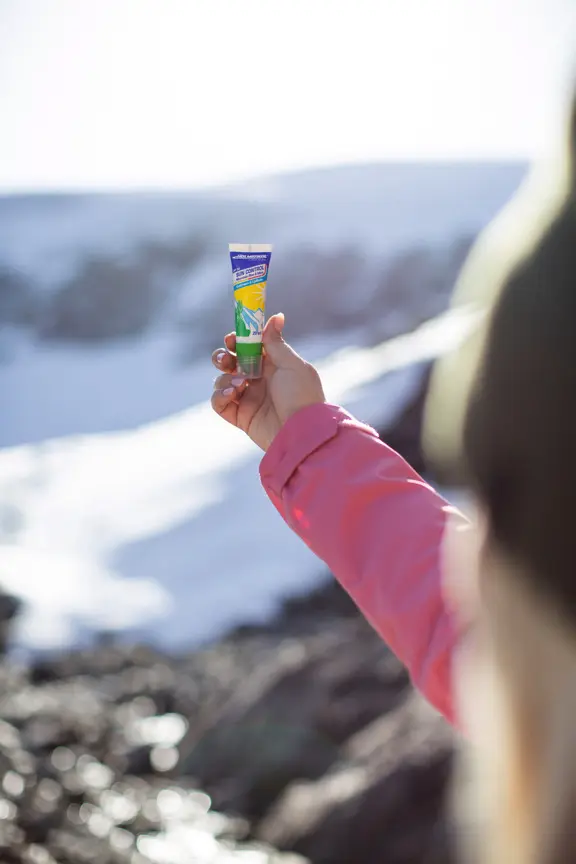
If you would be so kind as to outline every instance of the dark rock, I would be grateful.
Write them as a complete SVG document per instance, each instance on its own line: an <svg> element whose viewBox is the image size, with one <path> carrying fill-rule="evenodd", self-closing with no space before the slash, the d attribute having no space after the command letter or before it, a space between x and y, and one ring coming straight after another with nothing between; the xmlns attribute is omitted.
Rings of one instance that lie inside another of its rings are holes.
<svg viewBox="0 0 576 864"><path fill-rule="evenodd" d="M5 654L10 640L12 625L14 619L21 609L21 601L12 595L6 593L0 589L0 657Z"/></svg>
<svg viewBox="0 0 576 864"><path fill-rule="evenodd" d="M152 746L148 745L142 745L127 749L125 753L123 767L123 773L139 776L149 775L154 772L151 761Z"/></svg>
<svg viewBox="0 0 576 864"><path fill-rule="evenodd" d="M357 607L349 595L331 575L323 584L307 592L289 597L282 602L279 613L274 620L272 625L275 631L298 633L320 629L328 618L328 626L332 625L335 619L347 619L364 620L361 616Z"/></svg>
<svg viewBox="0 0 576 864"><path fill-rule="evenodd" d="M270 864L302 864L282 858L270 845L308 856L317 864L367 864L379 860L394 864L447 864L451 859L441 804L451 761L451 737L445 724L412 693L405 670L359 613L349 596L331 579L313 591L285 601L276 617L264 627L244 628L209 646L180 657L169 657L150 647L121 645L105 637L92 647L37 660L28 674L0 658L0 852L0 860L38 864L145 864L182 840L171 830L198 831L198 842L212 850L205 860L233 862L236 854L253 848Z"/></svg>
<svg viewBox="0 0 576 864"><path fill-rule="evenodd" d="M30 668L30 679L33 684L40 684L84 675L91 676L102 676L108 674L137 669L150 670L156 664L166 660L166 656L152 647L143 645L119 645L102 634L98 634L96 643L93 647L63 652L57 655L37 658Z"/></svg>
<svg viewBox="0 0 576 864"><path fill-rule="evenodd" d="M108 837L96 837L87 832L66 830L59 830L52 835L49 845L49 849L59 863L66 864L130 864L131 854L131 849L125 851L116 849L112 846ZM142 864L147 864L147 859L141 859Z"/></svg>
<svg viewBox="0 0 576 864"><path fill-rule="evenodd" d="M399 710L378 720L350 740L343 752L341 762L317 782L296 782L286 792L258 828L258 836L281 848L299 851L317 864L346 864L354 862L384 861L389 864L447 864L453 859L448 827L443 812L443 803L452 764L452 737L446 723L412 693Z"/></svg>
<svg viewBox="0 0 576 864"><path fill-rule="evenodd" d="M22 859L22 854L25 848L25 836L23 831L11 822L0 823L0 860L5 864L18 864Z"/></svg>
<svg viewBox="0 0 576 864"><path fill-rule="evenodd" d="M193 726L182 747L184 754L182 770L195 777L213 798L217 806L233 810L252 819L259 820L292 779L320 777L339 757L341 745L354 733L396 706L407 686L407 676L401 665L364 621L351 619L334 622L331 627L299 639L284 638L262 651L262 640L253 640L252 673L237 684L231 696L211 719L205 731Z"/></svg>
<svg viewBox="0 0 576 864"><path fill-rule="evenodd" d="M88 681L75 679L46 686L38 690L29 687L4 703L3 710L4 714L22 725L22 737L27 749L39 756L46 755L59 746L68 745L83 744L90 749L102 747L107 725L107 703Z"/></svg>
<svg viewBox="0 0 576 864"><path fill-rule="evenodd" d="M50 832L60 826L62 821L62 815L67 803L67 797L64 790L60 784L49 778L43 778L30 789L20 805L19 809L18 824L24 831L28 842L37 843L44 843L47 839Z"/></svg>
<svg viewBox="0 0 576 864"><path fill-rule="evenodd" d="M22 864L58 864L49 852L44 846L36 844L29 844L23 851L21 857Z"/></svg>
<svg viewBox="0 0 576 864"><path fill-rule="evenodd" d="M422 446L422 424L424 407L430 379L432 364L423 364L421 380L416 391L390 426L379 427L377 431L381 439L404 458L416 471L422 474L426 473L427 469Z"/></svg>
<svg viewBox="0 0 576 864"><path fill-rule="evenodd" d="M210 705L223 698L224 689L214 688L213 671L226 667L233 655L214 656L208 663L201 653L186 663L143 648L122 648L102 641L94 650L53 657L43 665L37 664L32 678L9 670L7 661L0 662L0 679L5 686L0 700L0 744L0 861L24 864L150 864L145 849L188 843L187 834L193 827L201 850L194 860L210 862L229 861L254 847L245 842L250 830L246 822L216 813L207 794L191 789L189 779L183 776L176 786L165 758L179 755L175 745L185 732L189 722L179 713L157 713L180 700L179 689L187 679L185 668L207 666L206 674L186 690L196 698L213 688L219 695ZM273 849L268 858L281 864L304 864L302 858L285 860ZM234 691L231 664L225 682L228 700ZM249 663L245 651L242 662Z"/></svg>

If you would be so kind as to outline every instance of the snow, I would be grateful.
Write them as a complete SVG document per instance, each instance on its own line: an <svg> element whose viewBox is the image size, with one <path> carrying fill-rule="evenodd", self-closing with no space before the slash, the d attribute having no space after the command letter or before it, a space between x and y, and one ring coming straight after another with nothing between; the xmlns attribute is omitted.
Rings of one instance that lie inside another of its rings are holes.
<svg viewBox="0 0 576 864"><path fill-rule="evenodd" d="M207 400L214 371L207 359L178 374L162 393L162 355L169 349L159 340L126 362L131 374L106 407L106 394L97 391L98 364L112 362L107 352L95 352L90 379L88 356L80 380L88 390L80 404L81 386L62 394L41 440L0 450L0 578L7 589L25 598L27 606L17 635L22 644L36 648L53 647L77 639L78 627L101 628L139 627L169 646L193 643L210 638L235 623L266 618L285 595L313 584L323 573L322 565L282 522L262 492L256 472L260 454L247 438L214 415ZM312 358L330 355L319 364L329 400L347 406L367 422L380 423L397 413L418 383L421 363L456 345L471 322L470 314L463 311L444 315L410 335L372 349L358 348L335 352L325 339L298 348ZM37 395L41 389L43 363L63 364L46 372L72 384L71 373L79 368L66 356L31 357L22 372ZM166 416L151 422L141 421L150 387L155 387ZM25 423L25 411L43 410L29 403L6 436L14 436L17 423ZM81 425L99 424L99 431L79 435ZM46 440L61 427L78 432ZM190 409L170 411L186 395ZM127 427L122 431L109 431L114 422ZM39 418L32 416L28 430L32 433Z"/></svg>
<svg viewBox="0 0 576 864"><path fill-rule="evenodd" d="M212 249L227 249L230 238L261 237L274 244L276 251L308 243L330 249L354 246L371 255L382 255L417 243L439 244L476 232L512 195L527 169L523 163L445 163L386 163L339 167L280 175L220 189L176 193L56 195L0 197L0 262L35 277L39 286L52 286L69 275L86 254L127 255L149 240L175 242L187 237L208 238Z"/></svg>
<svg viewBox="0 0 576 864"><path fill-rule="evenodd" d="M54 438L131 429L178 412L194 404L198 394L204 394L216 372L206 361L187 366L179 362L173 334L163 332L144 339L102 347L78 347L58 346L48 349L39 349L27 339L15 336L11 361L0 365L0 395L3 415L0 427L0 447L13 447L20 444L37 443ZM298 344L299 350L313 362L333 351L342 341L342 335L325 335Z"/></svg>
<svg viewBox="0 0 576 864"><path fill-rule="evenodd" d="M55 289L88 255L105 255L116 261L136 255L146 242L202 241L205 257L181 274L151 332L131 341L72 347L54 343L35 344L32 334L6 328L0 335L0 583L27 601L17 634L22 645L41 649L75 641L89 628L131 628L168 645L190 644L210 638L235 623L266 618L284 596L312 585L325 573L323 565L286 527L264 495L257 476L259 453L249 440L212 414L208 400L215 371L202 352L224 306L230 278L227 250L229 240L264 240L275 244L274 261L290 291L298 276L299 250L358 251L361 261L351 290L324 294L342 314L366 308L363 330L323 334L294 346L320 369L329 401L343 404L364 420L382 425L393 420L419 385L423 364L456 344L471 320L465 312L446 314L409 335L375 348L363 347L371 340L370 300L388 257L419 246L449 257L456 243L480 230L517 188L526 168L520 164L386 164L343 167L268 178L229 188L167 194L64 195L0 197L0 265L19 269L37 292ZM429 297L414 292L403 307L381 311L400 333L425 316Z"/></svg>

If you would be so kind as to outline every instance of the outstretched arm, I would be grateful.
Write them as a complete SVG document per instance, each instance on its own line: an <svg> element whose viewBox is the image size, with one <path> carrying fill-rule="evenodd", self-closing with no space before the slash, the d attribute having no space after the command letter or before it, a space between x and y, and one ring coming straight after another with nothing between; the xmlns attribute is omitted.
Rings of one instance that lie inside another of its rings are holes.
<svg viewBox="0 0 576 864"><path fill-rule="evenodd" d="M382 442L374 430L358 422L343 409L325 404L307 406L288 419L263 458L260 471L263 487L285 521L327 565L395 654L405 664L416 687L450 722L455 722L452 676L453 654L458 641L456 626L442 596L440 556L444 530L451 507L395 452Z"/></svg>

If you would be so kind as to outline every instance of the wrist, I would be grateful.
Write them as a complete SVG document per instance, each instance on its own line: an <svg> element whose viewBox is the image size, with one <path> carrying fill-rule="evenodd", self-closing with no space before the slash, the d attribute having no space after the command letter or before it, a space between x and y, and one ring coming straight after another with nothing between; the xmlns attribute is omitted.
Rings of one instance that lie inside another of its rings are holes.
<svg viewBox="0 0 576 864"><path fill-rule="evenodd" d="M320 397L300 402L299 404L283 414L281 428L293 417L308 408L318 405L326 404L326 400L324 397Z"/></svg>
<svg viewBox="0 0 576 864"><path fill-rule="evenodd" d="M278 419L273 429L258 437L258 439L253 438L256 444L265 452L267 452L281 432L291 419L302 412L315 406L323 405L327 404L326 399L323 397L302 402L292 409L285 412Z"/></svg>

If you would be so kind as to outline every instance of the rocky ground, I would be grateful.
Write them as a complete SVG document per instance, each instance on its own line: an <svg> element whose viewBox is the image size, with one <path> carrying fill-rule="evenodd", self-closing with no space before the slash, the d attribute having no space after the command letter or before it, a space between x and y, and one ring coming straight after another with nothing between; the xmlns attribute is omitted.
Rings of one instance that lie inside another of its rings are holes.
<svg viewBox="0 0 576 864"><path fill-rule="evenodd" d="M405 670L356 611L346 594L329 578L324 586L308 595L290 599L266 627L242 626L215 644L176 657L147 646L121 644L103 636L90 648L39 659L23 669L5 656L0 661L0 861L27 864L190 864L233 864L291 864L308 861L318 864L450 864L451 852L443 805L452 758L452 737L447 725L411 688ZM419 468L418 427L423 389L386 437ZM18 603L0 597L0 640L5 646Z"/></svg>
<svg viewBox="0 0 576 864"><path fill-rule="evenodd" d="M412 692L403 668L354 610L341 590L331 583L308 597L291 601L267 628L241 628L214 646L175 658L147 647L117 645L103 640L92 648L40 660L26 670L5 659L0 668L0 861L28 864L76 863L123 864L244 861L248 864L302 861L273 851L283 849L319 864L380 861L417 864L448 861L447 838L441 813L452 750L448 726Z"/></svg>

